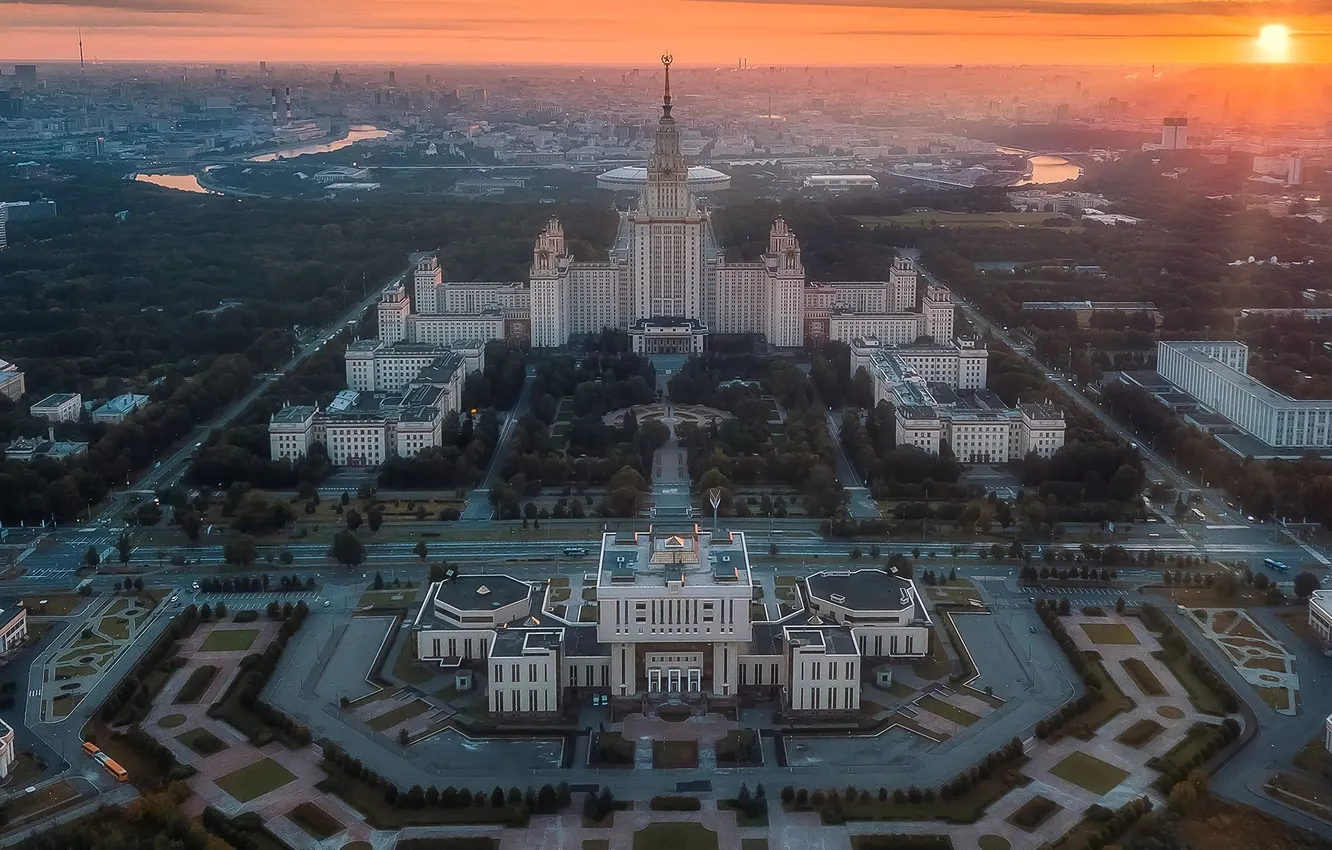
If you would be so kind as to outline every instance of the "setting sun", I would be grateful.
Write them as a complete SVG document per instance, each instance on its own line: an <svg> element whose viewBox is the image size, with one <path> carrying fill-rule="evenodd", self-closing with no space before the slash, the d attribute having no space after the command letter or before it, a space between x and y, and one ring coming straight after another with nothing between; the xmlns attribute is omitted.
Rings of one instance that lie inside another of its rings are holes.
<svg viewBox="0 0 1332 850"><path fill-rule="evenodd" d="M1285 25L1277 24L1270 24L1262 27L1257 38L1257 48L1262 61L1271 62L1284 62L1289 59L1290 49L1290 30Z"/></svg>

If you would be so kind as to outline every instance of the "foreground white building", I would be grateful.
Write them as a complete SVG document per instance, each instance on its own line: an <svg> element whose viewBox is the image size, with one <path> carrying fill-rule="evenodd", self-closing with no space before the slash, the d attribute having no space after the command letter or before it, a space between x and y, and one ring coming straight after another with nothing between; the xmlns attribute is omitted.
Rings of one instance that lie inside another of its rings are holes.
<svg viewBox="0 0 1332 850"><path fill-rule="evenodd" d="M895 413L896 445L911 445L933 454L938 454L946 441L959 461L966 463L1004 463L1033 453L1048 458L1064 445L1066 426L1062 411L1045 404L1021 404L1012 409L987 387L988 351L976 340L958 339L946 344L884 345L877 337L857 338L851 342L851 373L864 367L873 382L875 403L890 401Z"/></svg>
<svg viewBox="0 0 1332 850"><path fill-rule="evenodd" d="M16 402L26 393L25 373L14 364L0 359L0 396Z"/></svg>
<svg viewBox="0 0 1332 850"><path fill-rule="evenodd" d="M692 523L640 532L603 535L596 574L597 622L576 622L548 611L550 586L501 575L457 575L432 585L413 623L418 659L428 665L471 668L483 676L489 710L496 715L547 715L563 710L574 691L604 694L626 706L673 700L696 703L732 702L744 694L778 700L786 712L854 713L860 706L861 665L866 659L912 661L928 655L933 623L912 581L876 569L821 573L805 580L797 610L775 621L752 619L751 606L755 585L742 532L704 532Z"/></svg>
<svg viewBox="0 0 1332 850"><path fill-rule="evenodd" d="M1248 347L1238 341L1159 341L1157 349L1157 371L1160 376L1245 432L1272 447L1323 449L1332 447L1332 399L1296 400L1277 391L1247 375Z"/></svg>
<svg viewBox="0 0 1332 850"><path fill-rule="evenodd" d="M542 348L565 347L573 336L614 328L628 331L636 352L700 352L710 334L758 334L774 347L790 347L873 334L892 342L913 342L925 335L944 341L952 337L953 306L949 290L931 286L918 298L916 269L910 260L898 258L885 281L810 284L797 238L780 218L772 226L766 251L753 262L729 261L715 235L710 212L695 192L715 189L725 176L688 167L672 107L668 72L661 117L636 206L621 213L617 234L604 261L574 261L561 222L552 219L537 237L526 282L447 282L434 255L415 254L411 294L401 283L385 290L379 305L379 335L383 340L452 345L463 339L500 340Z"/></svg>
<svg viewBox="0 0 1332 850"><path fill-rule="evenodd" d="M81 416L83 407L82 396L78 393L54 393L43 398L29 408L30 415L35 418L44 418L52 422L78 421Z"/></svg>

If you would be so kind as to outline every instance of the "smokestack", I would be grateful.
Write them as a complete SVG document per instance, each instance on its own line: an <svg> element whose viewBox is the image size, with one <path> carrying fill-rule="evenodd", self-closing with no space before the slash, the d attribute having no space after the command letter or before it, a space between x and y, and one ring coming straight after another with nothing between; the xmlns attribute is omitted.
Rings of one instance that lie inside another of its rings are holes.
<svg viewBox="0 0 1332 850"><path fill-rule="evenodd" d="M285 99L286 111L286 123L291 125L292 119L291 91L289 85L285 89L286 101Z"/></svg>
<svg viewBox="0 0 1332 850"><path fill-rule="evenodd" d="M276 88L271 88L271 117L272 125L276 127L278 124L278 93Z"/></svg>

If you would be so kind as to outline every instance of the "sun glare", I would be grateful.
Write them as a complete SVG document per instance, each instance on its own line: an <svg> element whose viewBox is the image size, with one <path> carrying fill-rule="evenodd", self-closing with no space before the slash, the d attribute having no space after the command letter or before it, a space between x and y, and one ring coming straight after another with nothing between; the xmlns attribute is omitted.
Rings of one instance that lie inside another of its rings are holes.
<svg viewBox="0 0 1332 850"><path fill-rule="evenodd" d="M1259 55L1262 61L1269 62L1284 62L1289 59L1290 51L1290 31L1285 25L1277 24L1269 24L1261 28L1256 41Z"/></svg>

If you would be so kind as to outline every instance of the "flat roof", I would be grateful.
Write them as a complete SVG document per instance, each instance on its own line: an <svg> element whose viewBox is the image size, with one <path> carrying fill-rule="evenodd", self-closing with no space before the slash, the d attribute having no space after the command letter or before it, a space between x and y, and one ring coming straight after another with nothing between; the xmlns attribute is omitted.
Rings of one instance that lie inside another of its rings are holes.
<svg viewBox="0 0 1332 850"><path fill-rule="evenodd" d="M288 405L275 412L271 418L271 422L275 423L294 424L302 422L316 414L317 407L310 405Z"/></svg>
<svg viewBox="0 0 1332 850"><path fill-rule="evenodd" d="M31 409L47 407L56 407L80 399L79 393L53 393L42 399L33 405Z"/></svg>
<svg viewBox="0 0 1332 850"><path fill-rule="evenodd" d="M811 597L855 611L902 611L915 608L919 603L919 598L911 580L875 568L846 572L842 571L817 573L806 578L806 585Z"/></svg>
<svg viewBox="0 0 1332 850"><path fill-rule="evenodd" d="M492 574L488 575L460 575L451 580L440 582L434 597L456 610L490 612L526 599L532 592L532 586L509 576Z"/></svg>
<svg viewBox="0 0 1332 850"><path fill-rule="evenodd" d="M751 580L743 533L724 531L712 532L700 531L695 523L671 523L657 523L648 532L604 534L599 561L598 586L646 585L664 587L668 581L681 581L688 585L750 586Z"/></svg>

